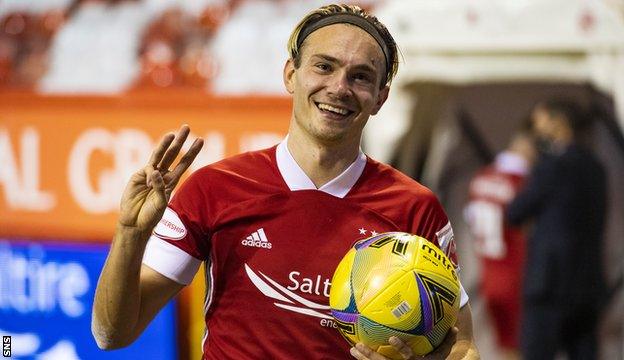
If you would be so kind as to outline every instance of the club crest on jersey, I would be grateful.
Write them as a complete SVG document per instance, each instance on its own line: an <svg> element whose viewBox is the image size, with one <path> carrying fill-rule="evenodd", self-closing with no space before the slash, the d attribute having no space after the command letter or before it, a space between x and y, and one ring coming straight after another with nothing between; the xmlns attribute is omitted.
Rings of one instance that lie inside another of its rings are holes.
<svg viewBox="0 0 624 360"><path fill-rule="evenodd" d="M263 248L267 249L271 249L273 245L269 241L265 233L264 228L260 228L251 234L241 241L241 244L245 246Z"/></svg>
<svg viewBox="0 0 624 360"><path fill-rule="evenodd" d="M154 229L153 233L158 237L163 239L172 240L178 240L182 239L187 235L187 231L184 225L179 217L175 211L168 207L167 207L160 221Z"/></svg>

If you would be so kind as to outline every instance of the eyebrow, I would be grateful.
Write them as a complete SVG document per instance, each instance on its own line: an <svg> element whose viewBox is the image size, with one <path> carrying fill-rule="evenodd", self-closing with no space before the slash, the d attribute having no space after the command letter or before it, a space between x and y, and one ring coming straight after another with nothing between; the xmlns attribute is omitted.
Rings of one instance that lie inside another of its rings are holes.
<svg viewBox="0 0 624 360"><path fill-rule="evenodd" d="M315 54L311 56L312 58L317 57L329 62L333 63L337 63L341 65L342 65L339 59L336 58L329 55L323 54ZM361 70L375 74L377 73L377 72L376 68L368 64L362 63L364 64L360 64L354 65L355 70L356 69Z"/></svg>

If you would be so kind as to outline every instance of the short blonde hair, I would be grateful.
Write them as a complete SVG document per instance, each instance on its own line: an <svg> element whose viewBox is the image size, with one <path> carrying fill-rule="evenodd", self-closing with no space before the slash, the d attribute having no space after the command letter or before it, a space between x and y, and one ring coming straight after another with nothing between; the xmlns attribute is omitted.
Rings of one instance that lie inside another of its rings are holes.
<svg viewBox="0 0 624 360"><path fill-rule="evenodd" d="M293 62L296 69L301 65L301 54L305 38L299 39L307 29L323 19L338 15L347 14L359 17L363 19L374 27L386 48L381 44L382 50L386 58L386 71L382 79L381 87L385 86L390 84L398 71L399 60L398 59L398 48L395 41L384 24L383 24L375 17L356 5L334 4L321 7L309 13L300 21L291 34L287 46L290 58ZM377 39L375 35L371 34L374 37Z"/></svg>

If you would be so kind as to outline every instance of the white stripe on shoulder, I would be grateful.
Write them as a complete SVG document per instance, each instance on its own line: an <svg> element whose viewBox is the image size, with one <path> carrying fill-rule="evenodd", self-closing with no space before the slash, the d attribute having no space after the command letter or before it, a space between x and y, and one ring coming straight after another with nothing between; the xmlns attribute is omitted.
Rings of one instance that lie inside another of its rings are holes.
<svg viewBox="0 0 624 360"><path fill-rule="evenodd" d="M201 260L195 258L181 249L163 240L156 236L151 236L148 242L143 258L143 263L164 276L183 285L187 285L191 283L201 264Z"/></svg>
<svg viewBox="0 0 624 360"><path fill-rule="evenodd" d="M448 255L448 249L454 239L453 229L449 220L445 226L436 233L439 248L446 254Z"/></svg>
<svg viewBox="0 0 624 360"><path fill-rule="evenodd" d="M462 307L468 303L469 299L469 297L463 286L460 281L460 307Z"/></svg>

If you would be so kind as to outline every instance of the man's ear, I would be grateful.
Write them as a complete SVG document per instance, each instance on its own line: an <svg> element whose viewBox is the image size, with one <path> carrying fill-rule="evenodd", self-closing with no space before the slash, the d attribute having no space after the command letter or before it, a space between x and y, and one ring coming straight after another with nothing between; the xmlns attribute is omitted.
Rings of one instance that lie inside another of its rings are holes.
<svg viewBox="0 0 624 360"><path fill-rule="evenodd" d="M387 84L379 91L378 96L377 102L371 113L371 115L376 115L381 108L383 104L384 104L388 97L390 88Z"/></svg>
<svg viewBox="0 0 624 360"><path fill-rule="evenodd" d="M283 73L283 79L285 87L288 92L288 93L293 94L294 90L294 77L295 69L294 62L292 59L288 59L285 64L284 66Z"/></svg>

